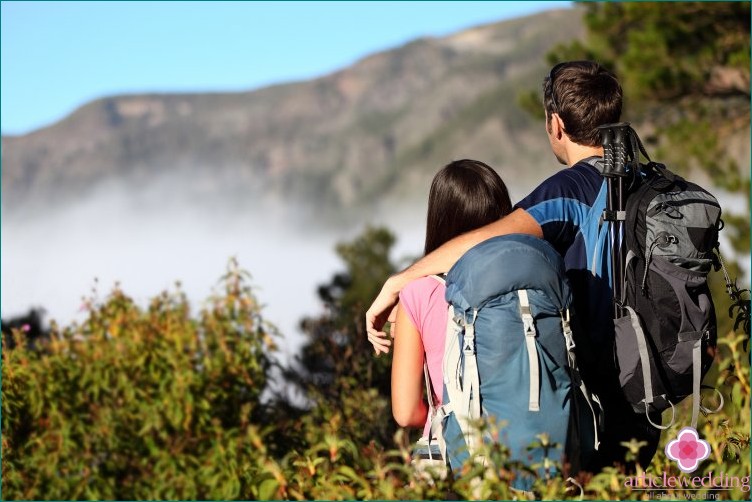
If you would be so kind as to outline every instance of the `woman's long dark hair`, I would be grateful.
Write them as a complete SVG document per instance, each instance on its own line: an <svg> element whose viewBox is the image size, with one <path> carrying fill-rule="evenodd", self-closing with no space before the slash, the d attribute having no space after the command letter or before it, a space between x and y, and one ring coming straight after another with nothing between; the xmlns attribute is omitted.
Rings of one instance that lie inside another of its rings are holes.
<svg viewBox="0 0 752 502"><path fill-rule="evenodd" d="M430 189L427 216L427 227L425 245L425 254L429 253L453 238L466 232L483 226L499 219L511 211L511 203L507 188L501 178L491 167L480 161L464 159L451 162L438 172L434 178Z"/></svg>

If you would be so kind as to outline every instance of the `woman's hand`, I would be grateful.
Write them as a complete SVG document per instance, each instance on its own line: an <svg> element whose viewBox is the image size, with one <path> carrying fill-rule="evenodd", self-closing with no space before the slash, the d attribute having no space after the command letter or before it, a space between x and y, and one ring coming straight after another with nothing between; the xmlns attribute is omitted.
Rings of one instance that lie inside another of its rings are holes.
<svg viewBox="0 0 752 502"><path fill-rule="evenodd" d="M386 322L395 322L396 308L401 288L401 282L396 275L387 280L376 299L366 313L366 329L369 342L373 345L376 355L389 352L392 343L391 338L384 330L384 326ZM395 332L392 328L391 333Z"/></svg>

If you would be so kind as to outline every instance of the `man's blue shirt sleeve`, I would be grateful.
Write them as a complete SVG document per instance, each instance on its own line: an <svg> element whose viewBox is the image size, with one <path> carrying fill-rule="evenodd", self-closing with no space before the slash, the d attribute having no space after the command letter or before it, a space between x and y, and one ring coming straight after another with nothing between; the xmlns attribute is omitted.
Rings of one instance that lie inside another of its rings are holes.
<svg viewBox="0 0 752 502"><path fill-rule="evenodd" d="M526 197L514 206L524 209L538 222L542 229L544 238L552 244L559 250L565 250L571 245L590 208L588 198L583 186L583 179L573 167L559 171L542 183Z"/></svg>

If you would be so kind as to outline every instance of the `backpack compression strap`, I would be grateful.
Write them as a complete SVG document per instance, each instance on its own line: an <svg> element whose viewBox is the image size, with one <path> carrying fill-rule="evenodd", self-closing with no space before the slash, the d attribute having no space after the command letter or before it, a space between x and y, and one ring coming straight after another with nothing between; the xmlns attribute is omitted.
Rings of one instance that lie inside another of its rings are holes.
<svg viewBox="0 0 752 502"><path fill-rule="evenodd" d="M627 306L626 309L630 316L638 347L643 378L645 397L644 401L646 418L653 427L664 430L671 426L675 420L675 408L672 402L667 400L672 410L671 422L665 426L657 425L649 418L649 406L654 400L652 389L652 379L646 339L635 310ZM710 414L719 411L723 405L722 395L715 389L717 394L721 397L719 407L715 410L709 410L701 405L700 395L702 374L701 375L702 339L706 332L691 332L679 337L679 341L693 341L692 355L693 367L692 408L691 427L696 428L700 410Z"/></svg>
<svg viewBox="0 0 752 502"><path fill-rule="evenodd" d="M699 413L701 411L706 414L716 413L721 410L724 404L723 395L715 388L701 385L702 376L701 371L702 343L702 339L706 336L707 332L701 332L699 337L695 338L696 334L692 333L693 337L687 339L694 340L692 357L693 359L693 392L692 397L693 401L692 412L692 419L691 426L696 429ZM709 388L715 391L716 395L718 396L719 404L717 408L713 410L702 406L700 392L702 388ZM680 341L684 340L680 337Z"/></svg>
<svg viewBox="0 0 752 502"><path fill-rule="evenodd" d="M443 380L448 402L441 406L433 423L437 422L442 415L454 414L464 437L468 452L472 454L476 448L478 437L477 431L471 421L480 418L479 378L475 353L474 324L477 317L477 310L473 310L473 318L469 321L463 317L455 316L454 309L450 304L448 317L443 365ZM459 334L463 334L463 342L460 348L459 341ZM440 438L440 447L442 442Z"/></svg>
<svg viewBox="0 0 752 502"><path fill-rule="evenodd" d="M440 426L446 413L443 408L437 409L433 397L433 393L430 376L428 369L426 357L426 362L424 362L424 378L426 389L430 420L429 433L426 439L427 444L428 458L431 460L441 460L446 458L446 447L441 435ZM435 437L438 441L441 454L441 458L434 459L431 446ZM435 429L435 423L438 423L438 428ZM438 421L437 418L441 415ZM436 432L439 436L435 435Z"/></svg>
<svg viewBox="0 0 752 502"><path fill-rule="evenodd" d="M517 291L519 300L520 313L523 323L523 327L528 355L529 363L530 380L529 401L529 411L540 411L539 397L540 375L537 350L535 340L537 333L535 328L534 319L531 312L527 290L522 289Z"/></svg>
<svg viewBox="0 0 752 502"><path fill-rule="evenodd" d="M670 427L675 421L675 406L669 401L667 402L671 405L672 413L672 418L670 423L665 426L656 424L649 418L649 407L654 401L650 363L646 339L637 315L633 308L626 306L625 308L629 314L633 330L635 333L643 379L644 389L644 394L645 414L648 421L652 426L658 429L664 430Z"/></svg>
<svg viewBox="0 0 752 502"><path fill-rule="evenodd" d="M459 373L459 355L455 354L457 346L455 342L456 334L458 330L454 320L454 310L452 305L448 305L447 322L445 336L445 343L444 356L442 362L443 384L447 398L437 410L431 422L429 437L429 446L431 439L437 438L441 454L443 459L447 460L447 446L442 431L444 418L453 412L453 397L458 395L457 391L452 385L456 382L449 378L449 370L453 365Z"/></svg>

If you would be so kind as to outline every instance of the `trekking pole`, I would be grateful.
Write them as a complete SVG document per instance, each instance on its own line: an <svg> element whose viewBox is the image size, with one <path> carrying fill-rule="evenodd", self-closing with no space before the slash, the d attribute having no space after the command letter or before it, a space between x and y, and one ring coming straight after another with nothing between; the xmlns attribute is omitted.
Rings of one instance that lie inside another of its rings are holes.
<svg viewBox="0 0 752 502"><path fill-rule="evenodd" d="M624 295L624 279L623 226L626 219L624 185L624 179L628 176L627 169L627 156L630 139L629 135L631 130L629 123L616 123L599 126L604 153L604 163L603 174L607 182L607 203L603 213L603 219L609 226L610 251L614 308L614 319L624 316L626 312L622 306Z"/></svg>

